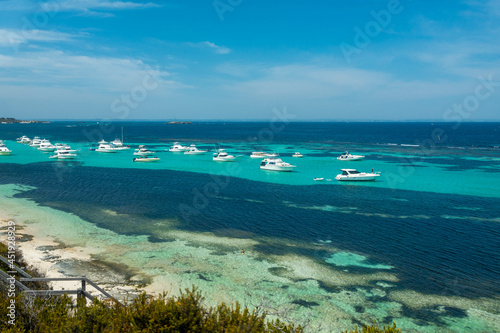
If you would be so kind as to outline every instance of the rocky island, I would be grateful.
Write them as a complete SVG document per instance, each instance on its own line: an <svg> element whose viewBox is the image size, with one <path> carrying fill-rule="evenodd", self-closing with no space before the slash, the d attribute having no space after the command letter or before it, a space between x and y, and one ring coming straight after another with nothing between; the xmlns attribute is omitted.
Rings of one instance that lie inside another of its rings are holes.
<svg viewBox="0 0 500 333"><path fill-rule="evenodd" d="M48 121L28 120L20 120L13 118L8 118L0 117L0 122L1 124L20 123L27 123L25 124L32 123L51 123Z"/></svg>

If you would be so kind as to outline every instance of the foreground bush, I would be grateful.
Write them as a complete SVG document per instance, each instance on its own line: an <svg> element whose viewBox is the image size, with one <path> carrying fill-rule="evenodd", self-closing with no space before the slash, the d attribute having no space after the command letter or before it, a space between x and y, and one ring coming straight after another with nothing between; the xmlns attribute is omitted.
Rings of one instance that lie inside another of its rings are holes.
<svg viewBox="0 0 500 333"><path fill-rule="evenodd" d="M148 296L144 293L139 296L129 305L124 307L113 302L105 302L96 300L87 306L84 301L80 300L75 304L68 296L56 297L39 297L35 299L26 296L18 295L15 300L16 307L15 326L10 325L7 321L9 298L4 293L0 299L0 331L7 332L181 332L303 332L302 327L284 323L278 320L268 321L265 314L261 314L241 308L238 303L233 307L221 304L215 308L206 308L201 304L203 299L200 292L194 288L183 292L177 297L168 297L164 295L157 297Z"/></svg>

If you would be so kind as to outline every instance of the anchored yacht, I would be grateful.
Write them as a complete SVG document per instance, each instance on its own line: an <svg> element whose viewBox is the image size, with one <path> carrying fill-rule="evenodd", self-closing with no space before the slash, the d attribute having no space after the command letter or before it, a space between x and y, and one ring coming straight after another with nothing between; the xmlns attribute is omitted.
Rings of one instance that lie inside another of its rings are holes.
<svg viewBox="0 0 500 333"><path fill-rule="evenodd" d="M173 152L183 152L188 150L189 148L190 147L180 145L178 142L174 142L173 146L168 149L168 151Z"/></svg>
<svg viewBox="0 0 500 333"><path fill-rule="evenodd" d="M5 145L1 139L0 141L0 156L9 156L11 154L11 150L8 149Z"/></svg>
<svg viewBox="0 0 500 333"><path fill-rule="evenodd" d="M230 155L224 150L226 149L218 149L217 153L214 153L213 161L227 162L231 162L235 161L236 157L232 155Z"/></svg>
<svg viewBox="0 0 500 333"><path fill-rule="evenodd" d="M365 156L361 155L352 155L348 152L346 150L346 152L338 157L337 160L344 161L354 161L361 160L365 158Z"/></svg>
<svg viewBox="0 0 500 333"><path fill-rule="evenodd" d="M341 169L342 173L343 174L338 174L335 178L336 180L341 181L374 181L377 177L381 176L379 172L374 172L368 173L360 172L355 169Z"/></svg>
<svg viewBox="0 0 500 333"><path fill-rule="evenodd" d="M184 152L184 154L193 155L201 155L206 153L208 151L204 150L199 150L194 144L190 146L189 149Z"/></svg>
<svg viewBox="0 0 500 333"><path fill-rule="evenodd" d="M285 162L279 158L266 158L261 162L260 167L260 168L264 170L289 172L293 170L296 166L292 165L289 163Z"/></svg>

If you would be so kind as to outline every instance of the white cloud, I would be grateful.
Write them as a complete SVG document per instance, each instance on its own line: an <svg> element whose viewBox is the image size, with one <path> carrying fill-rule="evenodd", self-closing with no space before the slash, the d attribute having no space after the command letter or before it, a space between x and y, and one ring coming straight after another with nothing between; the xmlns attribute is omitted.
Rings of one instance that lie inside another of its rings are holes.
<svg viewBox="0 0 500 333"><path fill-rule="evenodd" d="M69 41L79 36L73 35L71 34L54 31L39 30L35 29L31 30L11 29L0 29L0 46L11 46L15 47L17 45L30 42L48 42Z"/></svg>
<svg viewBox="0 0 500 333"><path fill-rule="evenodd" d="M17 85L35 85L46 87L55 86L73 87L77 88L82 87L105 92L127 91L142 83L146 76L153 75L158 82L171 87L182 87L184 86L172 80L168 72L151 68L140 60L104 57L93 57L67 54L60 51L39 52L25 53L15 56L8 56L0 55L0 74L3 79L4 84L13 83Z"/></svg>
<svg viewBox="0 0 500 333"><path fill-rule="evenodd" d="M44 10L52 12L63 11L72 11L93 12L93 10L113 11L114 10L128 10L161 7L160 5L150 2L144 3L128 1L111 1L89 0L59 0L57 1L49 1L41 5Z"/></svg>
<svg viewBox="0 0 500 333"><path fill-rule="evenodd" d="M223 46L219 46L213 43L208 41L207 41L195 43L190 42L186 43L188 45L192 47L199 48L207 48L213 50L215 53L220 54L227 54L231 52L232 51L228 48Z"/></svg>
<svg viewBox="0 0 500 333"><path fill-rule="evenodd" d="M51 0L43 2L32 0L6 0L4 1L0 1L0 10L6 11L10 10L15 11L25 11L40 10L51 13L58 12L72 12L70 11L82 12L87 15L114 16L109 13L102 13L104 12L116 10L129 10L153 8L161 7L161 5L151 2L141 2L112 0L107 1L97 0Z"/></svg>

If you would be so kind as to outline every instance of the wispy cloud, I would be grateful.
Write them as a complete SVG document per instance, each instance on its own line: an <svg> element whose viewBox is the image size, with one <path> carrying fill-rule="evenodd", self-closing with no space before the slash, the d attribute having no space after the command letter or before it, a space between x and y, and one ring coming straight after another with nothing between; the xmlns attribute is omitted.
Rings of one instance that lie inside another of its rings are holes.
<svg viewBox="0 0 500 333"><path fill-rule="evenodd" d="M85 15L104 16L113 16L110 12L120 10L133 10L162 7L162 5L151 2L141 2L112 0L108 1L94 0L50 0L45 2L30 0L5 0L0 2L0 10L7 11L13 11L17 10L21 11L26 10L41 10L47 12L79 12Z"/></svg>
<svg viewBox="0 0 500 333"><path fill-rule="evenodd" d="M0 46L12 46L14 47L21 44L32 42L52 42L69 41L80 36L56 31L37 30L37 29L27 31L19 29L0 29Z"/></svg>
<svg viewBox="0 0 500 333"><path fill-rule="evenodd" d="M192 47L199 48L207 48L218 54L227 54L231 52L232 51L228 48L223 46L219 46L213 43L208 41L207 41L195 43L190 42L186 43L188 45Z"/></svg>
<svg viewBox="0 0 500 333"><path fill-rule="evenodd" d="M143 2L123 1L111 1L89 0L60 0L56 1L49 1L41 5L43 10L48 11L77 11L85 13L92 13L96 15L102 11L108 12L118 10L131 10L153 8L161 7L161 5L151 2L141 3Z"/></svg>
<svg viewBox="0 0 500 333"><path fill-rule="evenodd" d="M14 82L18 85L25 85L49 87L67 87L80 88L85 87L97 91L108 92L129 90L133 87L141 83L144 77L152 68L140 60L108 57L94 57L69 54L61 51L45 51L41 52L26 52L21 55L13 56L0 55L0 74L5 83ZM173 87L183 86L172 80L170 72L154 70L158 81Z"/></svg>

